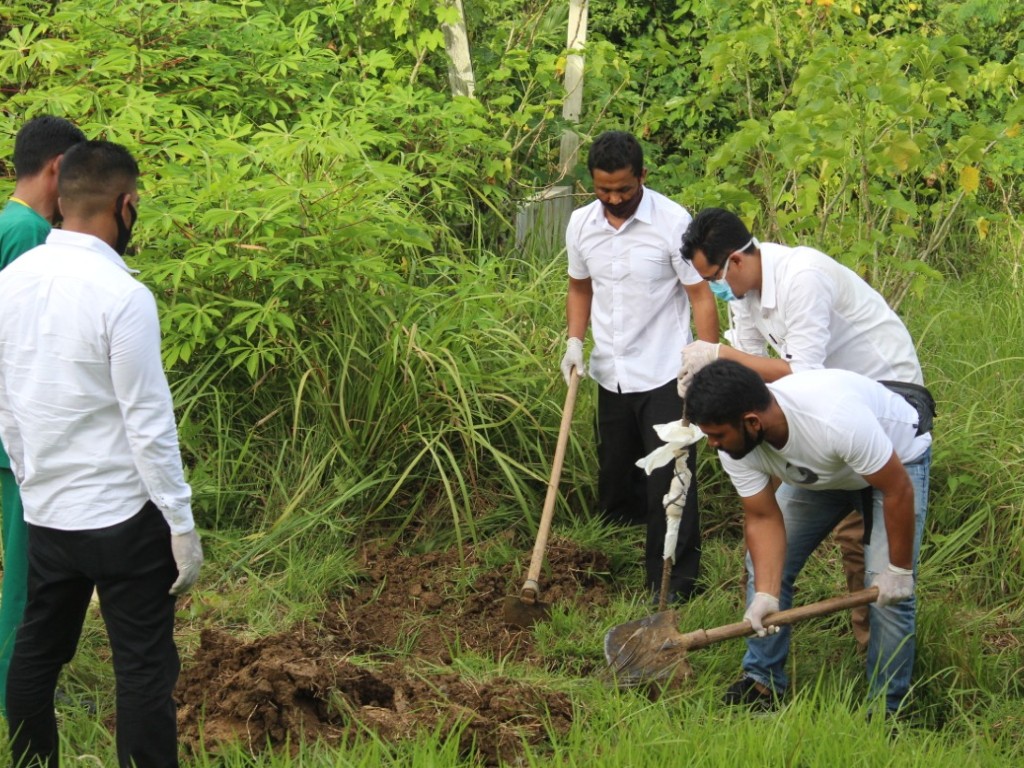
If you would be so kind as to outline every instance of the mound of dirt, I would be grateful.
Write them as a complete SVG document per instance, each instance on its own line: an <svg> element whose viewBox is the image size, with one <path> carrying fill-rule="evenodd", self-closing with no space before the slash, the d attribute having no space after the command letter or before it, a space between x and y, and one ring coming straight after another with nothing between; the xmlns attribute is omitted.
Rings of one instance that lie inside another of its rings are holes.
<svg viewBox="0 0 1024 768"><path fill-rule="evenodd" d="M413 556L371 546L362 555L367 577L359 590L334 604L318 622L299 625L283 633L246 643L218 630L205 630L193 659L184 666L177 690L180 738L194 750L214 751L225 741L242 741L252 752L305 740L346 741L369 729L388 741L408 739L425 730L458 734L460 753L490 766L513 761L524 743L539 744L569 729L574 712L567 695L499 676L488 680L466 679L444 667L467 652L490 659L544 664L534 653L532 633L503 625L501 601L520 589L506 570L485 569L478 550L434 552ZM583 550L568 540L554 539L548 545L543 597L548 602L588 607L608 604L608 561L602 553Z"/></svg>

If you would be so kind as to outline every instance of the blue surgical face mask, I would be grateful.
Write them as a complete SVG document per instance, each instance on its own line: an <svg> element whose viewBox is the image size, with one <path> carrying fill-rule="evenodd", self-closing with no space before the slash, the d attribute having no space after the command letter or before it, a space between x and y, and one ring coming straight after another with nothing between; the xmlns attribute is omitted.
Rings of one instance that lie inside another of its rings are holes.
<svg viewBox="0 0 1024 768"><path fill-rule="evenodd" d="M736 300L737 298L733 293L731 288L723 278L722 280L710 281L709 286L713 294L719 299L728 302Z"/></svg>
<svg viewBox="0 0 1024 768"><path fill-rule="evenodd" d="M709 286L713 294L719 299L727 302L737 300L737 299L726 279L727 274L731 263L731 253L725 263L722 269L722 273L718 279L709 281ZM751 245L756 242L752 237L751 240L733 253L743 252Z"/></svg>
<svg viewBox="0 0 1024 768"><path fill-rule="evenodd" d="M709 282L709 286L713 294L719 299L727 302L736 300L736 297L726 279L727 273L729 269L731 256L725 262L721 275L718 279Z"/></svg>

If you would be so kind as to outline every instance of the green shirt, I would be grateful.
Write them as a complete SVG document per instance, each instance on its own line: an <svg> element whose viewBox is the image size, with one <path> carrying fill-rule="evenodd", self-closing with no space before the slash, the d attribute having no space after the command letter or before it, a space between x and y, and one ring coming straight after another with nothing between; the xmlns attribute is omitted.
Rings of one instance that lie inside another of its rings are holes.
<svg viewBox="0 0 1024 768"><path fill-rule="evenodd" d="M51 228L49 222L30 207L20 202L11 199L0 213L0 269L4 268L25 252L45 242ZM5 450L0 445L0 468L10 468L10 462Z"/></svg>

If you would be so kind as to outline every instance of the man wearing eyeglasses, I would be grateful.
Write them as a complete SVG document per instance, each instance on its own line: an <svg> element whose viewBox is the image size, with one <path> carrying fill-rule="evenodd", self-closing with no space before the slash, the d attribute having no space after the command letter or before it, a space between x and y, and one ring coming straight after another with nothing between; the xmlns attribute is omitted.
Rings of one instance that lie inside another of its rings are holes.
<svg viewBox="0 0 1024 768"><path fill-rule="evenodd" d="M721 208L700 210L683 238L682 254L710 285L717 297L728 302L731 330L726 334L728 345L696 341L685 348L677 385L683 396L696 373L715 359L735 360L758 373L765 382L774 382L794 372L824 368L849 370L879 381L902 385L902 395L917 402L923 412L934 406L924 386L921 367L909 331L882 296L852 271L817 249L758 242L738 216ZM853 510L834 530L841 549L848 587L852 591L862 588L865 580L863 545L864 523L860 510ZM868 608L856 609L852 622L859 649L866 649L869 637ZM748 677L733 686L726 698L729 703L746 704L767 690L751 691ZM751 643L748 655L761 658L781 652L782 638L768 638ZM788 493L784 483L779 495Z"/></svg>
<svg viewBox="0 0 1024 768"><path fill-rule="evenodd" d="M588 374L598 383L598 504L604 518L613 523L646 525L645 563L647 587L656 598L661 581L666 525L664 501L672 480L672 467L662 467L648 476L635 463L662 444L652 426L681 420L682 408L673 376L677 366L674 355L691 341L691 313L699 339L718 340L719 329L714 296L689 263L682 261L678 245L692 217L682 206L645 186L647 174L641 146L633 135L620 131L608 131L595 138L587 158L596 200L574 211L566 232L569 282L567 301L567 347L560 368L568 384L572 368L584 375L583 342L589 325L594 341ZM668 586L668 602L681 602L692 596L700 565L700 534L695 482L691 482L683 508L681 527ZM695 475L695 451L691 448L687 465Z"/></svg>

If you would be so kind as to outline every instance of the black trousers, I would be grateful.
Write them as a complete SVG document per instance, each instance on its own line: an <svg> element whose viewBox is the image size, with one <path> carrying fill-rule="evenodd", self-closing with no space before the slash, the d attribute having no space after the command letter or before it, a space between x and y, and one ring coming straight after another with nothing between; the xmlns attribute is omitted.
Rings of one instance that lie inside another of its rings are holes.
<svg viewBox="0 0 1024 768"><path fill-rule="evenodd" d="M599 387L598 406L599 505L605 519L614 524L646 524L645 563L647 587L654 591L660 590L666 521L663 497L668 492L672 477L672 465L665 466L648 475L634 463L663 444L652 426L679 420L682 416L683 401L677 395L676 380L672 381L654 390L637 393L618 393ZM700 527L696 482L696 448L691 446L687 460L692 477L684 507L675 559L670 578L670 599L685 600L693 593L698 575L701 554Z"/></svg>
<svg viewBox="0 0 1024 768"><path fill-rule="evenodd" d="M120 768L177 768L176 708L172 696L181 665L173 638L175 599L167 593L178 572L170 548L170 531L160 511L150 502L126 522L105 528L85 531L66 531L28 525L28 597L23 621L18 631L9 673L6 704L14 766L58 768L59 759L54 700L59 671L74 655L94 586L99 594L101 611L111 644L116 682L117 723L116 740Z"/></svg>

